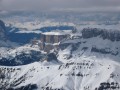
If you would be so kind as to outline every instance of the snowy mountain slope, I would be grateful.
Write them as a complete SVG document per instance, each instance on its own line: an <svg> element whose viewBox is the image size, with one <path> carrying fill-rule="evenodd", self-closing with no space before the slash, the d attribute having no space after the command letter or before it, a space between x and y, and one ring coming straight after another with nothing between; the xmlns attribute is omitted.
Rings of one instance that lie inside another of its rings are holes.
<svg viewBox="0 0 120 90"><path fill-rule="evenodd" d="M0 47L13 47L17 46L17 44L10 41L9 40L6 34L6 30L5 23L4 22L0 20Z"/></svg>
<svg viewBox="0 0 120 90"><path fill-rule="evenodd" d="M34 48L29 45L21 46L20 45L20 44L12 42L9 40L9 37L7 37L6 28L4 22L0 20L0 65L5 65L10 66L14 65L27 64L31 62L34 62L34 60L39 60L41 56L40 53L38 45L36 50L35 46ZM26 60L30 59L29 60L29 61ZM37 54L39 55L34 55ZM32 59L33 58L35 59Z"/></svg>
<svg viewBox="0 0 120 90"><path fill-rule="evenodd" d="M87 30L89 32L85 32L81 31L81 33L73 33L75 34L69 33L72 35L66 40L61 41L60 44L56 57L55 56L54 54L49 55L51 60L51 57L57 58L59 60L58 62L50 61L48 61L48 58L44 58L43 60L39 62L35 62L24 66L16 66L12 67L4 66L0 66L0 72L1 70L0 78L1 84L0 88L3 90L119 90L120 88L120 66L119 61L120 53L119 55L120 49L119 34L117 37L115 33L110 34L108 38L108 34L98 34L98 32L95 32L91 34L89 34L95 30L92 28ZM17 48L10 51L11 52L10 54L14 56L16 52L17 53L19 54L19 53L24 51L29 53L29 50L33 50L32 49L37 51L39 47L38 46L34 47L33 48L28 45L26 46ZM111 35L113 38L115 34L115 40L111 39ZM99 30L97 31L101 31L101 29Z"/></svg>
<svg viewBox="0 0 120 90"><path fill-rule="evenodd" d="M10 34L9 29L11 32L11 29L7 27L6 27L4 22L0 20L0 65L13 66L19 65L23 65L35 62L36 61L40 61L44 58L46 57L50 58L49 57L48 55L43 53L39 50L39 46L37 45L33 45L30 43L25 45L19 44L20 38L22 39L20 40L28 40L25 38L28 36L24 35L22 34L18 36L18 35L15 36L15 38L13 34L11 35L12 37L13 38L18 41L17 42L17 43L12 42L10 41L11 39L8 34L8 31ZM51 61L53 60L48 60L53 62L47 62L45 63L44 61L44 64L57 64L59 63L55 60ZM32 37L30 33L30 35L27 35L31 37L30 38L35 38L35 36L33 33ZM40 36L39 33L38 35ZM28 42L30 42L29 40ZM13 31L14 33L14 30ZM24 36L21 36L22 35Z"/></svg>
<svg viewBox="0 0 120 90"><path fill-rule="evenodd" d="M54 55L54 53L45 54L47 53L43 51L40 51L40 47L38 45L26 44L27 45L18 46L10 48L12 47L0 47L0 65L7 66L17 66L29 64L35 62L39 62L44 65L60 64L61 62L58 61L56 55Z"/></svg>
<svg viewBox="0 0 120 90"><path fill-rule="evenodd" d="M8 65L6 66L0 66L0 90L120 90L120 66L119 62L120 56L120 31L109 30L105 29L95 28L84 28L84 29L76 31L77 32L67 32L67 33L69 37L66 38L61 41L56 40L59 42L57 46L57 48L49 48L51 49L49 53L40 50L39 44L33 45L27 44L23 46L16 46L12 44L14 46L12 47L5 47L4 45L0 47L0 64L3 65ZM56 32L48 32L42 34L44 34L45 35L61 35L62 33L56 31ZM46 41L50 41L50 37L47 37ZM22 65L20 66L13 66L15 65ZM44 39L45 36L42 38ZM29 65L24 65L27 64Z"/></svg>
<svg viewBox="0 0 120 90"><path fill-rule="evenodd" d="M44 66L37 62L25 66L9 67L3 67L5 66L0 67L0 70L2 70L1 75L1 84L3 84L3 86L0 86L6 90L13 90L13 88L16 90L29 90L30 87L30 90L53 90L94 90L105 90L103 89L110 90L119 90L120 80L120 72L118 68L120 68L120 64L117 63L113 61L104 59L105 60L98 60L97 58L93 57L80 57L82 58L77 58L77 59L67 63L60 65L52 65ZM33 89L32 86L32 85L34 85ZM6 84L3 83L7 82L6 83ZM24 89L25 88L27 89Z"/></svg>
<svg viewBox="0 0 120 90"><path fill-rule="evenodd" d="M34 53L38 54L36 53L40 54L40 52L37 52L38 50L37 51L31 48L26 45L27 46L20 46L22 47L18 46L13 48L9 47L8 48L6 47L0 47L0 64L3 65L11 66L15 65L19 65L31 62L30 58L32 58L32 54ZM29 58L29 62L28 59L27 58Z"/></svg>
<svg viewBox="0 0 120 90"><path fill-rule="evenodd" d="M88 29L83 29L82 31L78 33L79 32L70 35L72 36L68 39L61 42L59 48L60 46L58 53L58 59L63 61L64 62L68 61L69 60L74 57L74 58L77 57L81 57L82 55L85 56L89 57L90 56L95 56L99 58L109 58L115 60L119 62L120 54L120 31L110 31L105 29L103 30L104 29L90 28L86 28Z"/></svg>
<svg viewBox="0 0 120 90"><path fill-rule="evenodd" d="M39 51L39 47L37 46L32 47L29 45L25 45L23 46L18 46L13 48L9 47L8 48L6 47L0 47L0 51L1 49L0 54L0 61L1 65L13 66L16 65L22 65L30 63L35 61L39 61L42 56L41 52Z"/></svg>

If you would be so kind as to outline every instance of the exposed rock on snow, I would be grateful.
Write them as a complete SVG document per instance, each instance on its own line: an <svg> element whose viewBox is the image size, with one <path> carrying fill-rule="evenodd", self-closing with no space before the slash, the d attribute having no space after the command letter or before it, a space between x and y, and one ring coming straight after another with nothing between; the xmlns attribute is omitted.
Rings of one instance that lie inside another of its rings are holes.
<svg viewBox="0 0 120 90"><path fill-rule="evenodd" d="M82 34L83 38L90 38L99 36L100 37L104 39L107 39L113 41L120 41L120 31L114 30L116 31L110 30L101 29L95 28L86 28L82 30Z"/></svg>
<svg viewBox="0 0 120 90"><path fill-rule="evenodd" d="M60 32L49 32L45 33L42 33L40 39L41 43L40 44L40 49L46 51L46 52L50 52L50 50L51 50L58 47L59 43L63 40L67 39L70 35L68 33Z"/></svg>
<svg viewBox="0 0 120 90"><path fill-rule="evenodd" d="M42 66L38 62L30 64L31 65L12 67L0 67L1 73L0 77L1 89L9 90L11 87L11 90L18 90L18 88L27 88L25 89L22 90L29 90L28 88L34 88L30 90L34 90L34 89L41 90L75 90L105 90L103 89L110 90L119 90L120 88L120 75L119 71L120 65L117 63L113 61L105 59L104 60L100 60L94 57L90 57L86 58L87 57L80 57L82 58L77 58L77 59L67 63L60 65Z"/></svg>

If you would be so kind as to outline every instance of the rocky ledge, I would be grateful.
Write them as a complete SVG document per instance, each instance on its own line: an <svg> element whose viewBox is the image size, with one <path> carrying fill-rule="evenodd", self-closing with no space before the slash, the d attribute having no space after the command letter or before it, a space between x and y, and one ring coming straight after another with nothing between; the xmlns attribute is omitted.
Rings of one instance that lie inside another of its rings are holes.
<svg viewBox="0 0 120 90"><path fill-rule="evenodd" d="M114 30L109 30L94 28L86 28L82 30L82 37L86 39L88 38L97 37L98 36L104 39L107 39L113 41L120 41L120 31L116 30L112 31Z"/></svg>

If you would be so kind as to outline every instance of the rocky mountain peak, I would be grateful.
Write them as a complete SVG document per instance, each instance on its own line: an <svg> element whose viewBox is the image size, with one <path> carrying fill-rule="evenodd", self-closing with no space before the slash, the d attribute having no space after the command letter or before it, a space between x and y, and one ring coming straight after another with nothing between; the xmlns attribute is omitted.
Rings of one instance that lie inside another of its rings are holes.
<svg viewBox="0 0 120 90"><path fill-rule="evenodd" d="M112 31L114 30L109 30L94 28L86 28L82 30L82 37L86 39L88 38L97 37L98 36L102 38L103 39L107 39L113 41L120 41L120 31L116 30Z"/></svg>
<svg viewBox="0 0 120 90"><path fill-rule="evenodd" d="M61 34L51 33L51 32L47 34L41 34L40 41L41 41L40 45L40 49L46 51L47 52L51 52L49 51L56 47L57 48L60 42L63 40L67 39L69 36L69 34Z"/></svg>

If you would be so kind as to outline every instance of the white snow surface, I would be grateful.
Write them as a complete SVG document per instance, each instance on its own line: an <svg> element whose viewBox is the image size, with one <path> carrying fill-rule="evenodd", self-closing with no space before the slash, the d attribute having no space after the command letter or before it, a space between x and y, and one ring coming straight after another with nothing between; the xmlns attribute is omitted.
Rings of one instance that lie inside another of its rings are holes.
<svg viewBox="0 0 120 90"><path fill-rule="evenodd" d="M42 33L42 34L47 35L67 35L71 33L73 31L71 30L60 30L62 31L58 30L54 30L56 31L46 32Z"/></svg>
<svg viewBox="0 0 120 90"><path fill-rule="evenodd" d="M80 57L82 58L78 58L74 59L67 63L65 63L61 65L51 65L46 66L42 65L38 62L33 63L28 65L22 66L10 67L5 67L7 68L16 68L15 72L10 73L6 71L6 73L10 74L10 77L8 82L6 83L12 83L24 75L23 79L25 80L17 86L15 87L19 87L24 86L30 84L37 84L38 88L38 90L43 90L42 86L43 87L50 87L53 89L57 89L62 88L66 90L84 90L89 87L90 88L85 90L95 90L95 88L100 86L100 83L106 82L110 82L114 81L116 82L120 82L120 64L108 59L104 59L102 60L95 57ZM116 75L112 78L111 79L111 74L112 74ZM6 68L4 67L6 66L1 66L0 68ZM79 72L81 76L77 76L77 75ZM118 90L120 89L116 89L114 90ZM16 69L18 69L19 67L19 70Z"/></svg>

